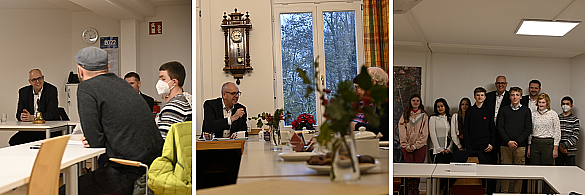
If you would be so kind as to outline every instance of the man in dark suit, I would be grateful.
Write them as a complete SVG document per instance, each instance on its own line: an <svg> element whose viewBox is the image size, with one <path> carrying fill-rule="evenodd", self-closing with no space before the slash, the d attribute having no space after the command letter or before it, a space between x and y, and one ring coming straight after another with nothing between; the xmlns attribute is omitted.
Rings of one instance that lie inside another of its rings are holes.
<svg viewBox="0 0 585 195"><path fill-rule="evenodd" d="M236 85L230 81L223 84L221 89L222 97L215 99L205 101L204 106L204 117L202 130L203 132L214 133L216 138L224 137L235 138L235 132L247 130L247 115L245 106L237 103L241 93Z"/></svg>
<svg viewBox="0 0 585 195"><path fill-rule="evenodd" d="M142 93L139 88L140 88L141 84L140 77L137 73L133 72L129 72L124 76L124 80L128 82L137 92L141 95L148 105L152 113L155 103L153 98L147 95Z"/></svg>
<svg viewBox="0 0 585 195"><path fill-rule="evenodd" d="M537 110L537 106L536 104L538 95L540 94L541 88L541 82L538 80L531 80L529 83L529 95L527 95L523 96L520 103L524 106L527 106L531 111L535 111Z"/></svg>
<svg viewBox="0 0 585 195"><path fill-rule="evenodd" d="M496 91L493 91L486 94L486 98L485 102L486 106L490 109L494 116L494 122L497 127L497 118L498 114L503 107L511 105L510 93L506 89L508 84L505 76L500 75L496 79L495 83ZM490 154L491 155L489 164L500 164L500 150L499 143L501 143L501 138L500 134L496 133L495 136L496 143L499 144L495 146ZM495 182L491 182L491 188L495 188Z"/></svg>
<svg viewBox="0 0 585 195"><path fill-rule="evenodd" d="M34 120L36 111L41 112L44 120L60 120L58 105L58 93L56 87L44 81L44 77L39 69L32 69L29 73L29 86L22 87L19 91L19 97L16 117L18 121L29 122ZM20 131L13 136L12 136L9 142L11 146L30 142L45 139L46 135L45 132L31 131Z"/></svg>

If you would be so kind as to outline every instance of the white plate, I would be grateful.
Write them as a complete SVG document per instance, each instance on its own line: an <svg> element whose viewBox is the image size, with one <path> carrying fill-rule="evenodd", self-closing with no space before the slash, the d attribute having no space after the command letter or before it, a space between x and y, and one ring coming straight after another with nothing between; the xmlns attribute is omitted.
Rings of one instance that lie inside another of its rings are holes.
<svg viewBox="0 0 585 195"><path fill-rule="evenodd" d="M247 140L249 138L245 137L241 137L243 138L234 138L237 140Z"/></svg>
<svg viewBox="0 0 585 195"><path fill-rule="evenodd" d="M310 158L311 156L318 155L318 154L310 152L293 152L289 153L280 153L277 155L283 159L283 160L288 161L304 161Z"/></svg>
<svg viewBox="0 0 585 195"><path fill-rule="evenodd" d="M229 140L229 138L215 138L219 141L224 141Z"/></svg>
<svg viewBox="0 0 585 195"><path fill-rule="evenodd" d="M379 146L384 147L390 146L389 145L389 141L379 141Z"/></svg>
<svg viewBox="0 0 585 195"><path fill-rule="evenodd" d="M309 164L305 162L305 166L307 166L307 167L317 171L318 172L328 172L331 170L331 166L329 165L309 165ZM376 160L374 164L360 164L359 167L361 173L365 173L366 172L370 169L374 168L374 167L378 166L379 162Z"/></svg>

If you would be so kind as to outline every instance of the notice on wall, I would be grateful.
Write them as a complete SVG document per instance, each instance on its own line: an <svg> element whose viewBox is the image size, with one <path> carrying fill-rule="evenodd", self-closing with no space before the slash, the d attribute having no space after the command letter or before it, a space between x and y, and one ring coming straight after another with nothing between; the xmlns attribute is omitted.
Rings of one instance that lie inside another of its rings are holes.
<svg viewBox="0 0 585 195"><path fill-rule="evenodd" d="M118 45L119 45L118 37L100 37L100 48L108 52L108 62L110 67L108 73L113 73L119 76L119 49Z"/></svg>
<svg viewBox="0 0 585 195"><path fill-rule="evenodd" d="M162 35L162 21L158 21L156 22L149 22L149 35Z"/></svg>

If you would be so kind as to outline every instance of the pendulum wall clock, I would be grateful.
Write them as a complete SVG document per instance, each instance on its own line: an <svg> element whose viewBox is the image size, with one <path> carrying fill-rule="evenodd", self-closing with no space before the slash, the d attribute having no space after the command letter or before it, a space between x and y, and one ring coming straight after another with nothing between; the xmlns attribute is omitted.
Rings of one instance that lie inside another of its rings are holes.
<svg viewBox="0 0 585 195"><path fill-rule="evenodd" d="M252 27L250 21L248 12L246 12L245 18L243 13L237 12L237 8L235 8L233 13L228 14L224 13L221 27L224 32L225 42L225 54L224 59L225 65L223 69L226 73L230 73L237 79L236 84L240 85L240 80L243 76L244 73L249 72L254 69L250 65L249 42L249 31Z"/></svg>

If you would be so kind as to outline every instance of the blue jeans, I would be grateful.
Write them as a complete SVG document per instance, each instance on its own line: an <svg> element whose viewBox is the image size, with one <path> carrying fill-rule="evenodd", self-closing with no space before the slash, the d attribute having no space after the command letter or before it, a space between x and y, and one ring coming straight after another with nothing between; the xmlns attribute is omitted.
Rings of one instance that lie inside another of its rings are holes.
<svg viewBox="0 0 585 195"><path fill-rule="evenodd" d="M145 170L140 172L123 172L111 166L102 167L95 170L79 177L78 182L78 192L80 195L84 195L117 194L132 194L134 187L134 182L145 173ZM65 195L65 185L60 187L59 192L60 195Z"/></svg>

